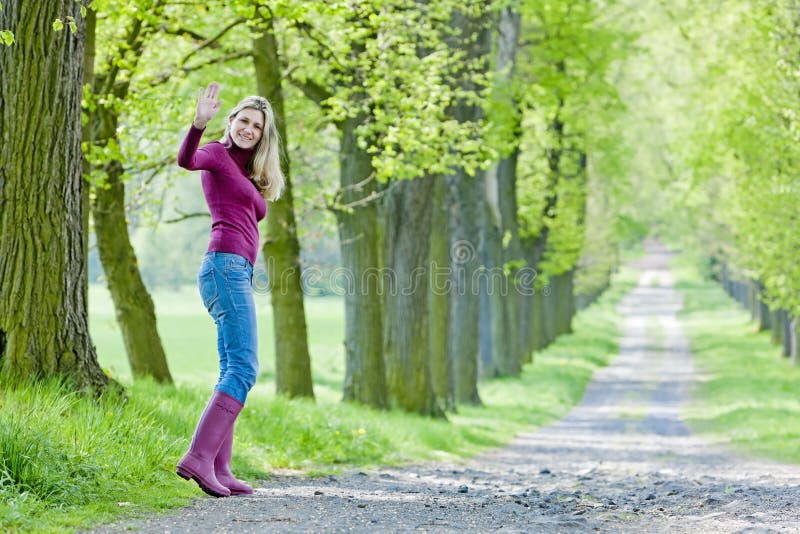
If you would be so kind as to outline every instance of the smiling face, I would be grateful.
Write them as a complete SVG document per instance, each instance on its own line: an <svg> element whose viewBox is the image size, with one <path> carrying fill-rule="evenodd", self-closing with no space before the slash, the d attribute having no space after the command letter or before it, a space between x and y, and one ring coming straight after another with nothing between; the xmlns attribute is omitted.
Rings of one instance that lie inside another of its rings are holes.
<svg viewBox="0 0 800 534"><path fill-rule="evenodd" d="M230 122L230 134L231 138L236 145L243 149L250 149L255 148L263 135L263 131L265 118L263 112L259 110L251 108L244 108L233 117Z"/></svg>

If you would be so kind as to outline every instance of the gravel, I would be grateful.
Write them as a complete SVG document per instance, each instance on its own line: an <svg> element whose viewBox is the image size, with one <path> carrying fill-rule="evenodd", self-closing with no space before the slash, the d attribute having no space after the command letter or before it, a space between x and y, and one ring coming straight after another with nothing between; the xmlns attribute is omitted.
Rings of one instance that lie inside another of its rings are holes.
<svg viewBox="0 0 800 534"><path fill-rule="evenodd" d="M800 467L741 456L725 448L725 443L712 443L692 434L680 418L680 411L697 376L676 313L682 305L667 268L670 254L652 244L646 257L638 263L643 272L638 287L623 299L619 308L626 321L619 356L607 367L597 372L581 404L560 422L517 437L509 446L489 451L460 465L433 463L369 472L347 472L328 477L312 478L290 474L276 474L260 484L254 495L218 499L203 497L177 512L120 521L97 529L93 532L376 532L671 532L800 532Z"/></svg>

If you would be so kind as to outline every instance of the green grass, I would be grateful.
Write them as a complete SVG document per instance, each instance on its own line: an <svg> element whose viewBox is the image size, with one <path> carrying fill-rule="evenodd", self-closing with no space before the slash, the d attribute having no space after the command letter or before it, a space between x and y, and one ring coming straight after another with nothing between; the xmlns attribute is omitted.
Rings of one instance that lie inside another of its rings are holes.
<svg viewBox="0 0 800 534"><path fill-rule="evenodd" d="M157 314L158 326L172 375L178 385L213 386L218 374L218 362L215 325L203 306L196 288L190 285L176 291L161 290L152 294ZM312 355L315 392L318 398L332 402L341 398L340 387L344 377L344 325L343 321L344 303L341 297L306 298L305 305L309 326L309 348ZM112 376L126 383L131 381L131 373L111 299L106 289L100 286L91 286L90 291L90 328L93 340L97 346L99 363ZM274 391L274 336L272 328L272 309L267 295L255 295L258 324L260 372L256 392Z"/></svg>
<svg viewBox="0 0 800 534"><path fill-rule="evenodd" d="M0 393L0 531L64 531L178 506L203 493L174 474L174 465L187 448L197 418L209 396L216 374L214 327L192 294L178 292L156 295L161 332L177 387L158 385L150 381L131 382L107 297L92 295L92 331L103 365L126 385L128 402L108 398L95 402L69 393L57 383L42 384ZM274 396L270 361L264 361L265 370L237 424L233 469L245 479L267 478L272 470L280 468L300 469L309 474L331 472L346 466L374 466L433 459L457 460L508 442L517 432L559 419L579 400L595 369L604 365L617 353L621 322L613 306L635 283L635 273L624 270L598 302L575 317L574 332L535 356L535 364L525 366L520 377L495 380L479 385L483 407L462 407L445 422L396 412L387 413L340 402L343 371L341 342L343 327L341 299L307 299L317 403ZM261 338L262 360L272 359L268 327ZM269 324L269 310L264 301L258 315L261 325Z"/></svg>
<svg viewBox="0 0 800 534"><path fill-rule="evenodd" d="M677 287L684 295L684 308L680 315L698 370L707 378L695 386L694 400L684 413L692 429L715 440L728 441L738 451L790 462L800 462L800 449L797 445L800 437L800 371L780 356L780 348L771 344L769 332L756 333L748 312L727 296L719 284L701 278L697 271L684 261L676 265Z"/></svg>

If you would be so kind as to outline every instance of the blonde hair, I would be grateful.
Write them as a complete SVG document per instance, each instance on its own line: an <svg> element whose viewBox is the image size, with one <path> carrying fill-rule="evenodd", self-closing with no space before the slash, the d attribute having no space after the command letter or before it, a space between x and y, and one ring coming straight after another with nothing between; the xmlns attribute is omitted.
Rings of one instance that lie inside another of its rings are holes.
<svg viewBox="0 0 800 534"><path fill-rule="evenodd" d="M280 138L276 127L274 114L271 106L267 99L259 96L248 96L240 101L229 114L224 137L222 142L226 142L230 137L230 127L233 120L242 109L250 108L258 110L264 114L265 122L261 137L248 164L248 170L251 179L266 200L274 201L279 198L285 184L285 179L281 169L280 160Z"/></svg>

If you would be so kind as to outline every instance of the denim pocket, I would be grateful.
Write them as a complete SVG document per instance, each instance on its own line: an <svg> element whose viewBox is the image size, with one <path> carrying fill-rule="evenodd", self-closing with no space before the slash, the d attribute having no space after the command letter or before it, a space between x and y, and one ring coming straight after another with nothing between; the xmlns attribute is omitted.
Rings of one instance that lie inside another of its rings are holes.
<svg viewBox="0 0 800 534"><path fill-rule="evenodd" d="M247 259L241 256L234 254L230 254L226 259L225 267L227 272L234 271L238 272L243 271L248 271L249 263Z"/></svg>
<svg viewBox="0 0 800 534"><path fill-rule="evenodd" d="M198 276L198 286L203 303L209 311L218 297L218 291L216 279L213 268L209 266L211 268L203 268Z"/></svg>

